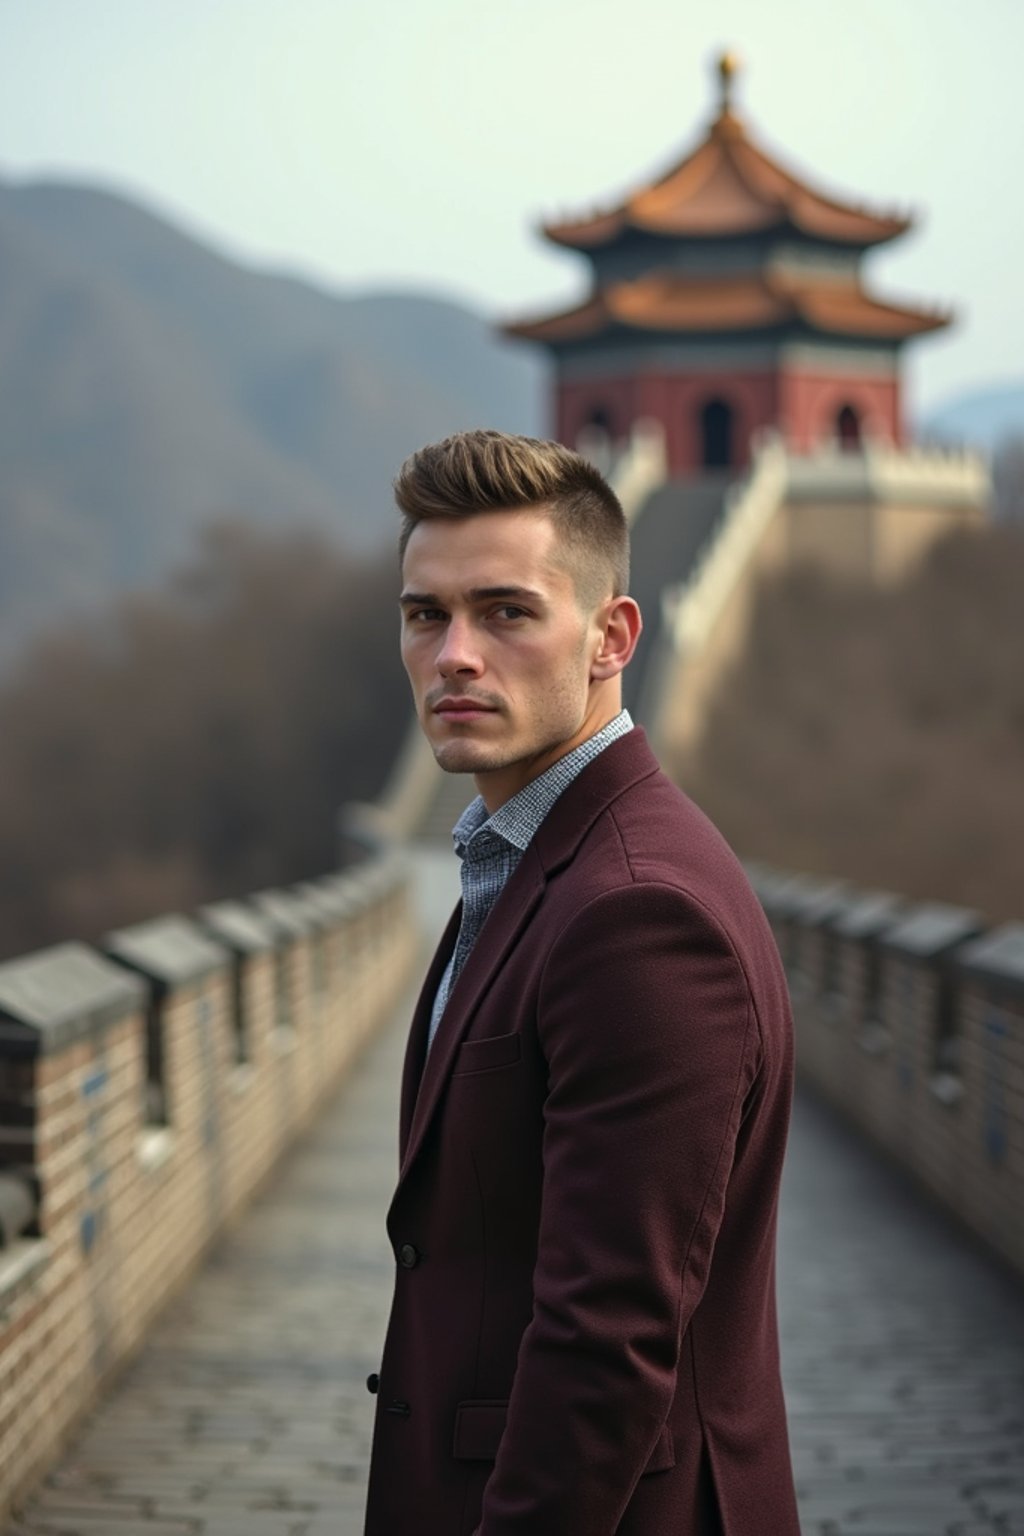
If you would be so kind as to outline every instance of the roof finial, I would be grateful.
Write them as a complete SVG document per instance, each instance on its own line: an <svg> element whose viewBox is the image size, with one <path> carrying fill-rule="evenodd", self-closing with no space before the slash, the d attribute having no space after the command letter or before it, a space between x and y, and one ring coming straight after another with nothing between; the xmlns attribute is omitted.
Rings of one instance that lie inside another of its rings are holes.
<svg viewBox="0 0 1024 1536"><path fill-rule="evenodd" d="M734 78L739 71L740 63L737 54L730 50L726 50L719 57L717 64L717 70L720 82L721 93L720 100L720 115L725 116L731 114L733 84Z"/></svg>

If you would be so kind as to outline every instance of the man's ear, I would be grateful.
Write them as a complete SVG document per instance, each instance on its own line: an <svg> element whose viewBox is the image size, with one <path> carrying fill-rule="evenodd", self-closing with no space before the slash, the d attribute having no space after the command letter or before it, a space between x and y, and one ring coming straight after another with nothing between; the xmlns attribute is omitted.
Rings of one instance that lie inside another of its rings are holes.
<svg viewBox="0 0 1024 1536"><path fill-rule="evenodd" d="M621 673L633 656L643 625L639 607L633 598L624 595L609 600L598 620L602 630L601 643L591 666L590 681L603 681Z"/></svg>

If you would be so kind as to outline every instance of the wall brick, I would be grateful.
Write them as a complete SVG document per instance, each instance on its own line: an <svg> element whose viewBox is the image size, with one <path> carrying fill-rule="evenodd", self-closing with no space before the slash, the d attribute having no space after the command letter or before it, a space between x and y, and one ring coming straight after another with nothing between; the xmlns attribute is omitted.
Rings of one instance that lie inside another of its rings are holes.
<svg viewBox="0 0 1024 1536"><path fill-rule="evenodd" d="M407 980L419 944L403 868L390 854L278 897L277 911L291 910L294 924L267 924L265 899L236 904L234 936L248 931L252 944L226 942L224 926L175 917L112 936L105 957L75 945L0 967L0 1103L15 1102L31 1110L21 1155L40 1187L39 1230L0 1250L0 1518L55 1459L66 1437L172 1295L186 1282L214 1238L234 1219L348 1069L365 1037L388 1016ZM167 1124L146 1122L146 1013L155 1000L160 1005ZM277 991L282 976L289 987L290 1025L281 1027ZM239 1062L235 1002L240 990L247 1060ZM82 990L76 1013L74 977L81 974Z"/></svg>
<svg viewBox="0 0 1024 1536"><path fill-rule="evenodd" d="M952 1214L1024 1276L1024 923L986 933L980 915L934 904L914 906L889 893L851 892L821 921L831 898L824 882L752 866L751 876L777 937L791 983L799 1073ZM827 952L829 930L837 943L832 955Z"/></svg>

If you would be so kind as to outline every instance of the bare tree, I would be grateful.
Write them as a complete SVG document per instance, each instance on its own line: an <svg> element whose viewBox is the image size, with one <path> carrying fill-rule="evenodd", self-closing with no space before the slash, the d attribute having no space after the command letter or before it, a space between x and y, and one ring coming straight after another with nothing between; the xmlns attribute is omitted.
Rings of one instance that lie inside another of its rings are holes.
<svg viewBox="0 0 1024 1536"><path fill-rule="evenodd" d="M759 596L750 643L718 695L697 761L675 765L685 787L708 809L740 852L784 867L845 876L853 881L980 907L998 919L1024 916L1019 850L1024 844L1024 701L1020 659L1024 652L1024 540L1017 529L993 527L953 534L934 548L931 558L897 590L883 591L802 569L765 584Z"/></svg>
<svg viewBox="0 0 1024 1536"><path fill-rule="evenodd" d="M94 937L113 924L323 871L334 863L334 812L340 801L374 795L397 749L408 714L407 694L397 657L394 560L351 561L320 536L258 533L239 525L212 529L196 559L160 591L122 601L102 622L77 622L36 645L0 696L0 952L9 955L69 936Z"/></svg>

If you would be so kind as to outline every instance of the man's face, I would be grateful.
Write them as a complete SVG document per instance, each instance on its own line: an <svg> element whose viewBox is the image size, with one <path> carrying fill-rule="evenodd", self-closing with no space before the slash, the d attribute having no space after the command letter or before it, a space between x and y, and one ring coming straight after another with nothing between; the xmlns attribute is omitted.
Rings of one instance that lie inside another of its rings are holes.
<svg viewBox="0 0 1024 1536"><path fill-rule="evenodd" d="M589 615L582 608L553 524L544 511L525 509L422 521L414 527L403 558L402 658L411 682L420 721L439 763L446 771L473 773L491 811L599 727L590 670L602 642L601 607Z"/></svg>

